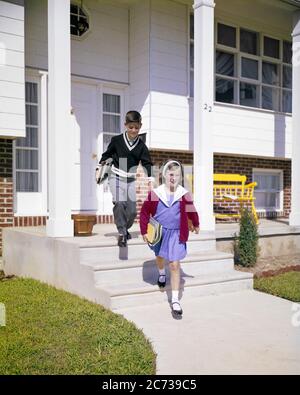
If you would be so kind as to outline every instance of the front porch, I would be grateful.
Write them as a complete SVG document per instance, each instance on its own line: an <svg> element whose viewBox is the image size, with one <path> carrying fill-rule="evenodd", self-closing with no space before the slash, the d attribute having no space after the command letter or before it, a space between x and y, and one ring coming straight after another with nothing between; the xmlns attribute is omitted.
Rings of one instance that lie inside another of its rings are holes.
<svg viewBox="0 0 300 395"><path fill-rule="evenodd" d="M157 273L153 253L142 240L137 223L132 228L132 236L127 248L120 249L116 244L117 233L114 225L110 224L94 225L93 236L83 237L55 238L47 236L45 227L9 228L4 230L4 245L3 264L6 275L13 274L22 277L31 277L100 304L112 310L143 305L158 304L169 299L172 290L167 286L163 296L156 286ZM217 224L215 232L203 232L199 235L192 234L188 242L188 256L182 261L181 268L182 274L181 293L187 301L196 297L251 290L253 286L253 273L237 271L234 268L232 249L233 234L238 231L238 224ZM261 254L265 257L300 253L300 230L289 226L287 220L262 220L259 226Z"/></svg>

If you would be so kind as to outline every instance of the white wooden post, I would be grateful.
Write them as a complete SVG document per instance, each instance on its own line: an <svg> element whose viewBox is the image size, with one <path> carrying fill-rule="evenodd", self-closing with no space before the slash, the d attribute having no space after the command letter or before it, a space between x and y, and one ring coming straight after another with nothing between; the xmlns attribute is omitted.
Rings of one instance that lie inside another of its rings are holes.
<svg viewBox="0 0 300 395"><path fill-rule="evenodd" d="M292 115L292 175L291 202L291 211L289 220L289 224L292 226L300 227L300 10L295 13L293 36L293 79L292 108L293 106Z"/></svg>
<svg viewBox="0 0 300 395"><path fill-rule="evenodd" d="M214 7L215 5L213 0L194 0L194 87L194 196L195 204L200 216L200 227L201 231L215 231L215 220L213 214L213 112L214 90Z"/></svg>
<svg viewBox="0 0 300 395"><path fill-rule="evenodd" d="M71 177L71 156L70 152L71 140L70 136L71 130L71 81L70 58L70 0L48 0L48 66L49 70L48 135L48 156L49 168L48 166L49 178L48 192L49 200L49 219L46 227L48 236L53 237L66 237L73 236L73 222L71 219L71 187L70 183Z"/></svg>

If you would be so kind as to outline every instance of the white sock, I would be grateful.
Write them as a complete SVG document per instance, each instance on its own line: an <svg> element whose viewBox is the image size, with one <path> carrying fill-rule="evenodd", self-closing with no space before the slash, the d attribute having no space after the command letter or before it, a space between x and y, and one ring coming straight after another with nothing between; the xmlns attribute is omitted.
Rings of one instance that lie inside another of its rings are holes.
<svg viewBox="0 0 300 395"><path fill-rule="evenodd" d="M160 276L165 275L166 275L166 273L165 268L163 269L159 269L159 274Z"/></svg>
<svg viewBox="0 0 300 395"><path fill-rule="evenodd" d="M179 291L177 290L172 290L172 304L173 302L177 302L179 301L178 296L179 298Z"/></svg>

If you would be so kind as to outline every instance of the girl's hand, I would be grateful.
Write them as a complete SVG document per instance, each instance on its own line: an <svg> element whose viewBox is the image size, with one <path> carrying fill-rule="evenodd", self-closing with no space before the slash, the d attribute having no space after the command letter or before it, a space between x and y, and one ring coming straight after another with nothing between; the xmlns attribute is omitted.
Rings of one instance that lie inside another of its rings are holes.
<svg viewBox="0 0 300 395"><path fill-rule="evenodd" d="M144 242L148 243L147 235L146 234L142 236L144 241Z"/></svg>
<svg viewBox="0 0 300 395"><path fill-rule="evenodd" d="M194 230L195 234L199 234L199 227L194 227Z"/></svg>

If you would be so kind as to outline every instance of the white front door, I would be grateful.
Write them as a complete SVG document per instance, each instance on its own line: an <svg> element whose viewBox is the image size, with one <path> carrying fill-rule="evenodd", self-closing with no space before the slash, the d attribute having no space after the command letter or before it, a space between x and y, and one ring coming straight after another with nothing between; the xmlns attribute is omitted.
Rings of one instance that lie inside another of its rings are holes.
<svg viewBox="0 0 300 395"><path fill-rule="evenodd" d="M99 89L100 101L100 132L98 138L98 146L99 148L98 155L100 159L103 152L105 152L112 137L123 132L124 126L124 90L118 89L104 85ZM104 214L112 214L113 205L112 203L112 199L107 180L98 188L98 201L99 213Z"/></svg>
<svg viewBox="0 0 300 395"><path fill-rule="evenodd" d="M95 169L97 161L97 86L74 82L72 84L72 107L73 111L72 120L72 140L71 142L73 146L72 171L71 175L72 179L72 210L77 211L92 211L96 212L98 209L97 205L96 184L94 179Z"/></svg>

